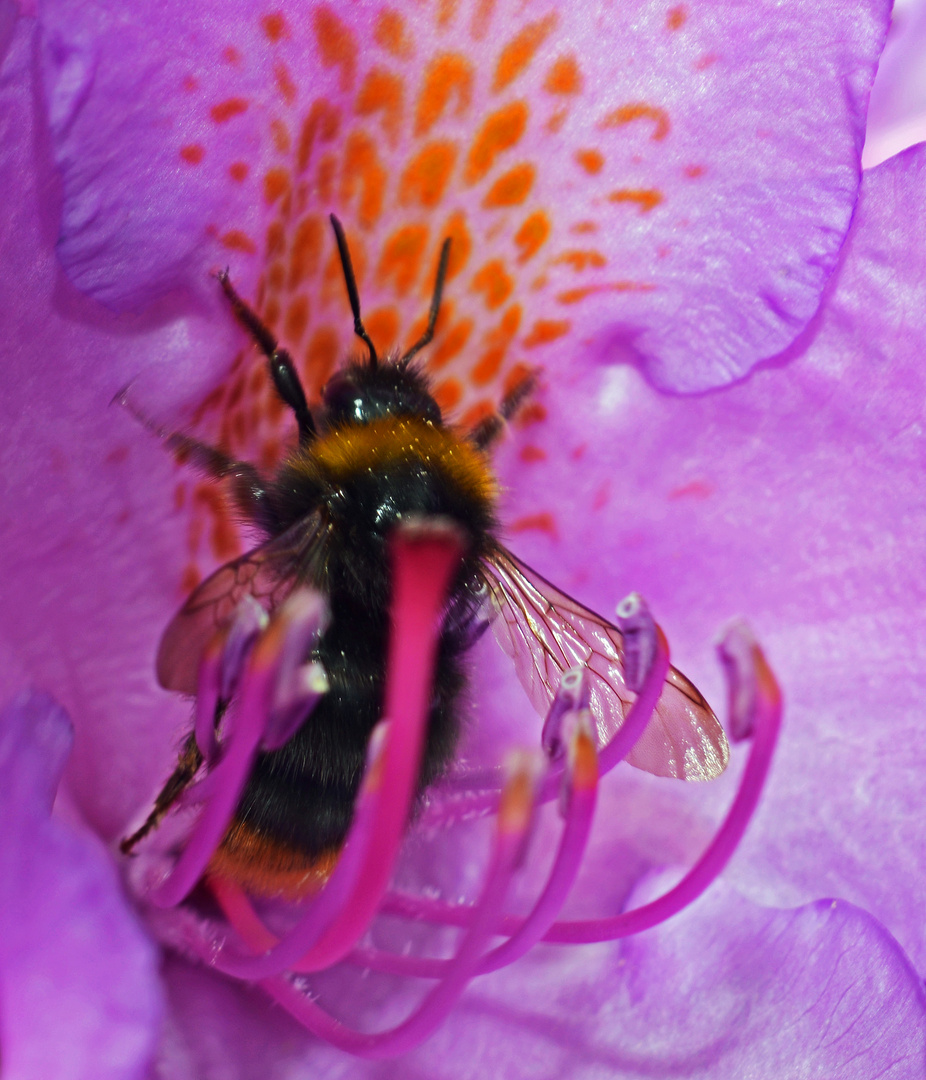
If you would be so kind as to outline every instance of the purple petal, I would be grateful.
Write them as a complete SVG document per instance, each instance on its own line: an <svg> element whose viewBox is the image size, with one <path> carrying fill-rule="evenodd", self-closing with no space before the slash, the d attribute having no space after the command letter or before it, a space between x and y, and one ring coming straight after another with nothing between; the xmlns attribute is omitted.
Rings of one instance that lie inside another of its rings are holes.
<svg viewBox="0 0 926 1080"><path fill-rule="evenodd" d="M336 353L352 344L325 216L335 209L348 225L372 335L386 346L417 335L440 242L448 232L456 237L444 330L431 359L446 364L441 395L447 403L484 404L519 359L561 368L575 363L575 340L595 339L594 355L609 362L632 358L660 385L689 392L728 382L787 345L811 316L837 257L854 206L867 95L888 19L887 0L836 0L807 9L765 0L668 5L638 0L615 9L547 3L526 17L518 5L447 5L430 11L352 8L349 16L325 4L301 3L259 15L245 1L164 4L128 19L110 4L49 1L42 8L42 59L49 127L64 189L59 256L76 285L117 309L136 308L177 285L206 289L206 271L226 264L318 380Z"/></svg>
<svg viewBox="0 0 926 1080"><path fill-rule="evenodd" d="M926 48L926 5L920 0L896 0L889 33L873 87L869 110L869 121L863 157L865 168L872 167L910 146L926 139L926 77L923 59Z"/></svg>
<svg viewBox="0 0 926 1080"><path fill-rule="evenodd" d="M4 1075L16 1080L128 1080L145 1076L157 1035L162 1007L155 949L128 908L109 855L92 835L77 832L50 816L51 806L72 740L71 726L62 710L42 694L23 694L0 715L0 818L3 822L3 841L0 845L0 978L3 989L2 1052Z"/></svg>
<svg viewBox="0 0 926 1080"><path fill-rule="evenodd" d="M782 906L829 894L845 897L880 918L920 965L926 958L924 934L926 834L922 826L924 639L926 513L922 496L926 386L926 148L919 146L869 172L838 278L819 318L794 352L735 388L691 401L659 397L629 370L563 380L552 389L549 420L527 429L528 446L506 448L500 476L510 489L506 517L512 528L512 547L563 587L601 608L635 588L645 596L673 645L673 659L717 703L722 689L706 650L708 636L733 616L747 615L782 685L786 711L781 743L765 800L728 875L758 900ZM731 778L710 791L681 792L628 776L623 799L643 801L654 831L663 822L663 841L635 848L658 863L673 852L690 859L704 843L698 828L682 843L679 815L694 814L729 797ZM589 403L572 411L555 407L562 400Z"/></svg>

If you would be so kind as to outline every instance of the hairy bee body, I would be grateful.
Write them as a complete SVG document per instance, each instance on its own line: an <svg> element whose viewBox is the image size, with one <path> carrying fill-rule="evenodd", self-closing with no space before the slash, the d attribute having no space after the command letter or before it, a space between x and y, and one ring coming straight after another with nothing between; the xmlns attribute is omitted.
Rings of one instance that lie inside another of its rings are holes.
<svg viewBox="0 0 926 1080"><path fill-rule="evenodd" d="M300 854L312 861L340 846L348 830L370 733L381 717L389 618L390 578L385 547L390 530L406 515L441 516L463 527L471 544L450 594L439 643L434 689L419 785L422 790L438 777L453 757L460 726L461 700L466 684L464 655L471 638L481 560L493 541L495 486L485 454L446 427L423 376L405 363L393 362L375 367L357 362L346 367L327 391L316 439L294 451L283 463L261 499L260 524L270 538L279 536L320 512L326 524L326 541L299 583L317 587L327 598L331 620L313 655L324 666L330 687L296 735L281 749L260 755L246 786L223 854L227 862L239 848L241 857L289 850L294 867Z"/></svg>

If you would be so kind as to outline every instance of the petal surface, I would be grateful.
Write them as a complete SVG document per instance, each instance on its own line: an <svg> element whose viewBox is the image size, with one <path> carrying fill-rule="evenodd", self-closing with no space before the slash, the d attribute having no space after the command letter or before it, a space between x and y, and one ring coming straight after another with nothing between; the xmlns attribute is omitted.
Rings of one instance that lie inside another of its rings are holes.
<svg viewBox="0 0 926 1080"><path fill-rule="evenodd" d="M384 347L413 340L419 334L440 242L453 236L449 300L431 364L441 371L441 400L471 411L493 399L514 367L529 362L559 369L576 363L575 340L595 339L585 354L607 362L633 358L659 386L692 392L734 380L789 343L815 310L852 215L868 91L888 20L887 0L783 4L770 0L717 0L711 3L536 4L526 14L517 4L443 3L405 10L365 3L346 13L326 4L302 3L260 13L245 1L173 3L128 18L108 4L44 0L42 65L53 151L65 191L58 254L76 286L116 308L138 308L178 283L203 290L206 271L225 264L297 355L315 387L352 340L326 215L335 210L346 222L371 334Z"/></svg>
<svg viewBox="0 0 926 1080"><path fill-rule="evenodd" d="M2 1032L3 1076L9 1080L137 1080L145 1076L155 1046L162 1009L156 950L128 906L110 857L95 836L73 830L51 816L51 807L72 739L71 727L63 711L43 694L29 693L20 696L0 714L0 818L3 822L3 842L0 846L0 982L3 997Z"/></svg>
<svg viewBox="0 0 926 1080"><path fill-rule="evenodd" d="M506 518L511 546L559 584L599 608L639 588L668 632L675 661L717 705L724 691L706 652L707 637L734 615L747 617L766 649L785 695L785 727L766 797L729 874L756 898L779 907L826 895L845 897L879 917L920 966L926 961L924 926L926 833L922 821L924 638L926 512L922 497L926 330L926 148L919 146L869 172L842 265L820 315L795 350L742 385L694 400L680 401L655 394L630 370L551 385L547 416L506 447L501 477L510 488ZM656 819L671 823L682 801L709 806L716 794L646 785ZM559 400L589 404L562 410Z"/></svg>

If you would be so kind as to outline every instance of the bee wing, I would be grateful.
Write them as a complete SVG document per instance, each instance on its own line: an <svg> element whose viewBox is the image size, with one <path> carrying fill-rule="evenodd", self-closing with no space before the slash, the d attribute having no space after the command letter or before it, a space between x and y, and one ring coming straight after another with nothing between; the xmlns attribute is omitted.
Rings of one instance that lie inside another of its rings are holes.
<svg viewBox="0 0 926 1080"><path fill-rule="evenodd" d="M568 596L500 546L482 562L495 617L492 621L497 639L507 654L513 658L517 674L537 712L543 717L548 711L564 671L579 665L587 670L591 709L601 745L606 744L622 725L635 696L627 687L623 667L623 636L618 628ZM729 760L729 747L723 729L703 696L683 674L671 667L652 719L626 759L632 764L656 775L695 780L710 780L722 772Z"/></svg>
<svg viewBox="0 0 926 1080"><path fill-rule="evenodd" d="M312 580L311 570L320 557L326 532L326 522L321 512L314 512L285 532L219 568L195 589L165 629L159 645L156 668L159 684L167 689L189 694L197 693L198 674L201 657L212 636L228 623L242 598L250 593L269 613L283 602L298 582Z"/></svg>

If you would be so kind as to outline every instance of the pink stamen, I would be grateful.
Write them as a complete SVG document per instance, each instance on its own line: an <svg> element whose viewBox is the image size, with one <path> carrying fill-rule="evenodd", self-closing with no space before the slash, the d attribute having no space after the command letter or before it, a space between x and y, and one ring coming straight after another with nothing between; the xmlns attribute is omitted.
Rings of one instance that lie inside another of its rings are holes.
<svg viewBox="0 0 926 1080"><path fill-rule="evenodd" d="M472 920L456 955L448 962L441 979L407 1020L389 1030L374 1034L358 1032L337 1021L300 991L289 979L278 976L260 981L264 990L310 1031L341 1049L363 1058L386 1058L407 1052L428 1037L446 1017L480 964L484 947L492 936L498 910L502 907L532 819L535 804L531 796L534 784L519 771L511 779L504 792L499 814L492 860L479 900L472 909Z"/></svg>
<svg viewBox="0 0 926 1080"><path fill-rule="evenodd" d="M515 962L541 940L555 919L572 888L584 855L595 810L598 780L597 757L588 717L573 713L579 720L567 742L569 765L563 780L566 806L564 827L559 846L545 886L531 911L508 941L488 952L473 974L484 974ZM429 978L441 978L446 974L450 960L404 956L372 949L355 949L349 959L357 965L388 973Z"/></svg>
<svg viewBox="0 0 926 1080"><path fill-rule="evenodd" d="M593 920L582 920L554 923L541 940L553 943L592 943L630 936L664 921L695 900L723 870L741 839L756 807L767 777L780 729L782 706L780 690L760 648L749 636L747 648L743 643L744 627L732 627L719 648L728 676L754 688L753 695L742 694L731 684L731 701L751 701L750 714L731 717L731 726L740 731L753 731L753 742L737 794L725 819L708 848L677 885L655 901L616 916ZM469 920L468 906L393 893L385 898L382 910L390 914L455 926L466 926ZM498 921L497 930L510 935L517 933L524 920L508 916ZM658 651L654 670L661 660Z"/></svg>

